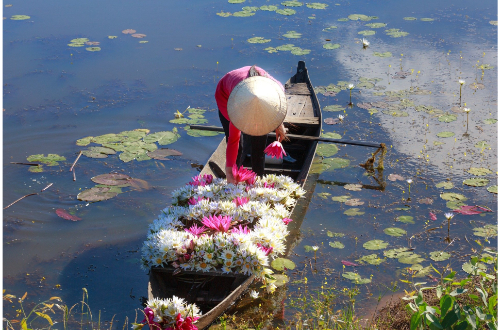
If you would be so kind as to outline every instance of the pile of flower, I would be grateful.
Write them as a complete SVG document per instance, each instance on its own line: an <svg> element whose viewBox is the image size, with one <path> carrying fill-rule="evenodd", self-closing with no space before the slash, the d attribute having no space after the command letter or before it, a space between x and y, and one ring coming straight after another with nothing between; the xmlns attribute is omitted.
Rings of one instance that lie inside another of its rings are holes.
<svg viewBox="0 0 500 330"><path fill-rule="evenodd" d="M170 299L156 299L148 300L147 306L144 310L145 317L142 322L133 324L133 329L136 330L142 329L147 324L151 330L169 329L172 330L195 330L198 328L193 324L201 315L199 308L194 304L187 304L184 299L174 296Z"/></svg>
<svg viewBox="0 0 500 330"><path fill-rule="evenodd" d="M267 284L268 290L273 291L275 287L270 278L269 260L285 252L285 240L288 233L287 226L290 221L290 213L297 200L305 194L304 190L288 176L267 175L258 177L252 172L243 168L238 169L234 167L232 172L238 184L228 184L225 179L214 179L211 175L197 176L185 186L173 192L174 205L164 209L161 215L149 227L150 232L142 248L142 265L145 270L155 267L171 266L185 270L206 271L220 270L226 273L235 272L249 275L253 274Z"/></svg>

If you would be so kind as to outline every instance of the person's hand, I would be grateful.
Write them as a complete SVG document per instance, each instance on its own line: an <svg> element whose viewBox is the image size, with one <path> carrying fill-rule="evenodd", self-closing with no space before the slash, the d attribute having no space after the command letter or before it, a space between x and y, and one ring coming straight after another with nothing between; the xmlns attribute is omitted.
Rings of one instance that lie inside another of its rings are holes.
<svg viewBox="0 0 500 330"><path fill-rule="evenodd" d="M226 179L228 183L236 184L236 180L234 178L232 171L232 167L227 167L225 168L226 172Z"/></svg>
<svg viewBox="0 0 500 330"><path fill-rule="evenodd" d="M276 135L276 140L281 142L287 139L286 134L286 129L282 123L275 131Z"/></svg>

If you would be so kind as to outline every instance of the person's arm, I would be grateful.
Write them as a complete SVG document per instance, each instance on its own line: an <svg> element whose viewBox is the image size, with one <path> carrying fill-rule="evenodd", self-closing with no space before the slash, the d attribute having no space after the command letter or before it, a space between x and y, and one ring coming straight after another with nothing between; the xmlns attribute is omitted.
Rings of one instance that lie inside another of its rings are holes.
<svg viewBox="0 0 500 330"><path fill-rule="evenodd" d="M241 131L236 128L231 122L229 128L229 137L227 142L226 153L226 177L228 183L236 183L232 174L233 164L235 166L238 153L240 136L241 136Z"/></svg>

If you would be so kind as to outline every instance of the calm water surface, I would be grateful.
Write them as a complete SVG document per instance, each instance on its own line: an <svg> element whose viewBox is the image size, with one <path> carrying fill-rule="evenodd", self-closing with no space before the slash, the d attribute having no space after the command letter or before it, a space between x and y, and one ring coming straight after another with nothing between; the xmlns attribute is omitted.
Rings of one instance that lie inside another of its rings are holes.
<svg viewBox="0 0 500 330"><path fill-rule="evenodd" d="M289 16L260 10L250 17L221 17L215 13L240 11L243 6L282 5L278 2L250 0L238 5L222 1L91 1L79 2L15 0L4 4L3 200L4 206L27 194L38 192L52 182L53 186L38 196L29 196L3 212L3 287L10 293L20 296L27 291L34 300L59 295L69 304L77 303L83 287L88 288L92 310L102 310L104 319L133 317L147 288L147 275L139 268L140 250L148 225L170 201L170 193L198 173L197 165L204 164L220 140L220 136L203 138L188 136L182 126L170 123L176 110L184 111L188 106L206 109L208 124L219 125L213 93L218 79L228 71L246 65L258 64L283 83L295 72L298 60L305 60L314 86L326 86L344 81L359 85L364 79L378 78L375 88L357 87L352 91L353 108L348 108L349 93L346 89L333 96L318 95L322 106L339 104L346 107L345 112L324 112L324 118L347 115L342 125L323 125L325 133L334 131L347 139L378 141L390 146L379 183L358 166L374 151L354 146L340 146L336 156L350 160L351 166L320 174L292 256L301 271L289 274L293 282L308 277L310 285L318 287L325 278L339 286L354 286L342 276L342 260L354 261L365 255L382 251L366 251L362 245L373 238L389 242L389 248L412 246L425 260L420 264L444 267L447 261L433 262L428 253L438 250L453 252L451 265L458 270L471 250L472 228L496 223L497 196L486 189L497 184L497 123L488 119L497 119L497 3L493 1L326 1L326 10L295 6L296 14ZM80 138L143 128L154 132L168 130L178 127L181 138L170 146L184 155L168 161L122 162L116 155L103 159L81 158L76 166L76 182L68 170L81 148L75 144ZM97 204L77 201L78 192L94 186L91 177L117 170L148 182L153 189L127 192ZM355 269L363 278L373 276L372 284L361 286L363 306L376 304L369 294L381 292L393 281L403 278L408 265L391 258L378 266L366 265ZM485 205L496 212L470 216L458 215L452 220L451 237L456 239L450 248L446 242L447 224L443 214L449 210L436 183L449 179L455 187L447 191L466 195L466 205ZM10 164L27 161L27 156L41 153L62 155L68 160L37 174L28 171L28 166ZM474 188L463 184L471 167L490 169L488 186ZM403 118L386 109L401 102L379 94L417 89L428 91L422 95L407 95L402 98L414 102L398 109ZM363 214L351 216L342 213L353 207L330 200L345 194L365 202L358 207ZM99 52L86 51L84 47L67 47L75 37L101 42ZM263 49L291 43L311 53L297 56L288 51L269 53ZM432 106L456 117L452 122L441 122L436 114L416 110L419 105ZM54 214L59 207L76 213L83 221L67 221ZM357 104L380 101L389 103L372 114ZM459 107L460 79L467 81L462 88L462 104L471 108L466 136L467 117ZM402 237L390 237L382 231L388 227L400 227L408 232ZM354 13L379 17L368 22L357 20L338 21ZM366 37L371 43L368 49L361 47L359 31L376 31ZM393 39L384 31L395 27L409 35ZM304 245L320 245L314 266L311 252L305 252ZM141 40L120 32L130 28L147 36ZM272 40L267 43L254 45L246 40L255 36ZM413 216L414 224L394 222L399 215ZM362 183L362 191L346 191L344 184ZM452 138L439 138L436 134L447 130L456 133ZM289 30L303 34L293 40L283 35ZM337 250L328 244L339 240L346 248ZM323 49L325 43L340 43L339 49ZM365 27L365 23L387 23L383 28ZM346 234L341 238L329 238L327 231ZM390 181L388 174L400 174L404 180ZM12 15L29 15L27 20L11 20ZM290 284L286 289L292 294L300 285ZM438 221L429 221L429 212L437 213ZM391 57L376 57L375 53L391 52ZM496 236L490 239L492 248L497 246ZM396 72L408 72L402 80ZM412 178L411 191L405 180Z"/></svg>

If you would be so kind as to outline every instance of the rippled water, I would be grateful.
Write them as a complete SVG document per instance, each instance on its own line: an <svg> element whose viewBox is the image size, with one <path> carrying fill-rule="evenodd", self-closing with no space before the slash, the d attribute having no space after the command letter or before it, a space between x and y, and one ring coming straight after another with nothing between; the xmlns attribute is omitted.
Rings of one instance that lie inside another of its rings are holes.
<svg viewBox="0 0 500 330"><path fill-rule="evenodd" d="M180 125L170 124L174 112L191 106L206 109L208 124L219 125L213 93L218 79L226 72L244 65L258 64L283 83L294 73L298 60L305 60L314 86L325 86L342 80L358 84L360 78L382 78L377 84L383 91L397 91L418 87L432 93L408 97L417 105L428 105L456 115L457 120L448 124L409 106L408 117L396 117L380 112L371 115L356 104L386 100L372 89L354 88L352 98L355 107L345 109L346 119L341 125L323 125L325 132L337 132L345 138L385 142L389 147L383 175L384 188L356 164L365 162L373 150L354 146L341 146L337 156L351 160L351 167L321 174L301 229L302 235L292 257L303 273L290 274L292 281L307 276L317 286L325 276L347 287L352 283L341 277L343 260L353 261L368 253L361 245L372 239L384 239L392 247L413 246L423 255L445 248L446 224L442 213L449 210L434 184L449 178L456 186L451 190L468 196L467 205L483 205L497 211L497 198L483 187L470 187L462 184L472 166L492 169L489 186L497 184L497 124L486 124L484 120L497 117L497 26L489 23L496 20L496 1L383 1L328 2L326 11L296 6L296 15L286 16L261 10L251 17L219 17L216 12L237 12L243 7L274 4L255 0L239 4L202 0L185 2L88 1L79 3L55 1L14 1L4 8L3 199L4 207L26 194L38 192L52 182L53 186L37 196L28 197L4 211L3 244L4 289L19 296L27 292L41 299L57 294L70 304L78 301L82 287L88 288L91 308L104 311L103 319L132 317L147 289L147 275L139 268L140 250L148 225L170 201L170 193L198 173L196 166L204 163L220 141L220 137L197 138L187 135ZM121 162L115 155L103 160L82 157L76 166L76 182L68 170L81 148L74 143L80 138L143 128L156 132L176 128L180 130L181 138L170 146L184 154L170 161ZM128 192L108 201L90 204L76 200L77 193L93 186L92 176L117 170L149 182L154 189ZM454 217L451 236L456 237L452 267L459 269L470 247L464 238L473 239L472 228L496 223L496 213ZM378 266L365 266L355 269L364 277L373 275L373 285L362 287L363 296L399 278L406 265L392 259ZM67 161L42 173L30 173L27 166L10 164L39 153L64 155ZM343 213L349 206L332 201L330 197L348 194L365 202L360 208L364 215L348 216ZM100 42L100 53L66 46L72 39L82 37ZM299 56L283 51L270 54L262 49L291 43L312 52ZM459 79L467 80L462 89L462 102L472 109L469 115L469 136L465 136L466 115L452 107L459 103ZM349 103L348 90L333 96L318 95L321 106ZM72 209L83 221L67 222L54 214L57 208ZM312 254L304 251L303 245L319 245L316 274L308 264ZM361 30L374 30L369 48L363 49L359 41ZM337 21L354 13L379 17L371 21ZM393 226L407 230L407 237L389 237L382 230ZM413 180L409 197L406 181L388 181L391 172ZM383 31L394 27L410 34L400 38L391 38ZM131 28L148 36L138 40L120 31ZM398 215L413 215L415 224L393 222ZM266 44L250 44L246 40L257 35L272 40ZM361 191L347 191L342 186L353 182L365 185ZM442 131L455 131L455 138L441 139L435 135ZM301 39L288 39L282 35L291 30L302 33ZM322 47L326 41L342 45L339 49L327 50ZM327 230L346 234L341 240L328 237ZM343 242L345 249L334 249L327 244L335 240ZM387 27L370 29L365 24L375 22L387 23ZM413 72L403 80L394 78L397 71ZM19 14L31 16L29 20L17 21L8 19ZM392 52L392 58L378 58L373 52ZM491 146L482 151L474 145L483 140ZM438 222L429 222L429 210L438 214ZM477 66L490 63L493 69L480 70ZM335 117L341 112L324 112L324 117ZM419 203L419 199L432 198L433 204ZM394 210L409 205L410 211ZM317 193L330 193L325 200ZM497 246L495 236L490 246ZM297 287L288 285L289 293ZM428 23L420 18L435 19ZM475 82L479 89L468 86ZM411 16L418 20L403 20Z"/></svg>

